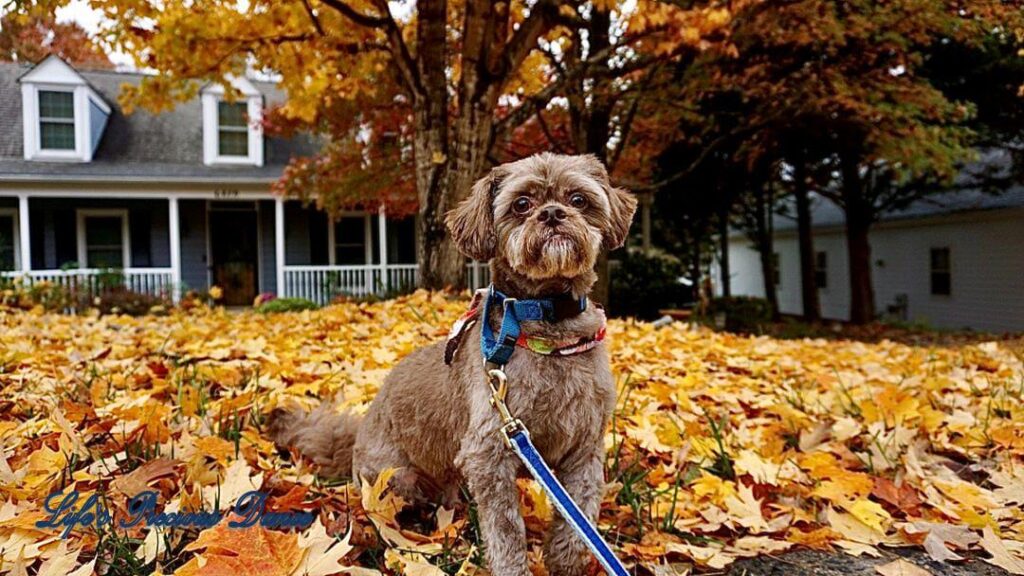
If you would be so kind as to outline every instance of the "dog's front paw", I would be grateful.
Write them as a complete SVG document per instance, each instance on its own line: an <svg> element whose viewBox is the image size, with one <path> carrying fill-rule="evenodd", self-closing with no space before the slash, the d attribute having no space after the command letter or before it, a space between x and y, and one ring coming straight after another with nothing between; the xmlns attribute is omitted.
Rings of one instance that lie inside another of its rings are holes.
<svg viewBox="0 0 1024 576"><path fill-rule="evenodd" d="M552 537L545 548L544 562L549 576L581 576L592 575L600 573L600 567L596 560L582 542L572 534L561 532Z"/></svg>

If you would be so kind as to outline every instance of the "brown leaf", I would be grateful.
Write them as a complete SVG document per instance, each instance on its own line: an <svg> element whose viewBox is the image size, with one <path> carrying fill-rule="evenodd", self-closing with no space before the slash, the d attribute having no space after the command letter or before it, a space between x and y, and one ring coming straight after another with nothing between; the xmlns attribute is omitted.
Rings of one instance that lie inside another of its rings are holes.
<svg viewBox="0 0 1024 576"><path fill-rule="evenodd" d="M884 565L875 566L875 571L882 576L933 576L932 573L918 566L903 559L899 559Z"/></svg>
<svg viewBox="0 0 1024 576"><path fill-rule="evenodd" d="M905 481L898 488L892 481L886 478L876 477L874 483L871 494L877 498L910 516L919 516L922 502L916 490Z"/></svg>
<svg viewBox="0 0 1024 576"><path fill-rule="evenodd" d="M168 458L160 458L146 463L125 476L120 477L111 482L110 489L119 492L128 498L132 498L140 493L149 489L151 483L162 478L176 475L175 469L179 462Z"/></svg>

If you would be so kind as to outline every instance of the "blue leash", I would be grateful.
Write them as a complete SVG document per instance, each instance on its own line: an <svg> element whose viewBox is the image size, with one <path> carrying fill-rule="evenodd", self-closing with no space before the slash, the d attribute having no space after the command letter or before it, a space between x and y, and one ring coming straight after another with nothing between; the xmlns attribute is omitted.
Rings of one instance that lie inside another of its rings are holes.
<svg viewBox="0 0 1024 576"><path fill-rule="evenodd" d="M572 527L595 556L608 574L618 576L628 576L628 572L611 549L570 496L548 466L532 443L527 430L523 428L509 438L512 448L526 466L532 475L544 489L561 515Z"/></svg>
<svg viewBox="0 0 1024 576"><path fill-rule="evenodd" d="M532 476L542 487L559 512L594 555L609 575L618 576L630 576L624 566L559 481L531 441L528 431L521 421L512 416L504 400L507 394L507 378L503 370L499 369L488 370L488 381L492 391L490 402L498 411L501 416L503 424L501 430L504 440L526 466ZM483 326L488 325L485 319Z"/></svg>

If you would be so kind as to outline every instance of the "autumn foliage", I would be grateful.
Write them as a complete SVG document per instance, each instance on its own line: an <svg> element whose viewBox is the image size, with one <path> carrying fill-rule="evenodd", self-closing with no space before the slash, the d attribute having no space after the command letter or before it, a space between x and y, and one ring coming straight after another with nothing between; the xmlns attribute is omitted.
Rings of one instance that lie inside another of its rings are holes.
<svg viewBox="0 0 1024 576"><path fill-rule="evenodd" d="M377 304L344 304L296 314L233 313L200 307L162 317L75 317L36 312L0 311L0 548L4 573L71 574L274 574L278 575L479 573L482 561L471 508L409 510L388 488L386 475L359 493L345 480L319 478L312 464L274 449L264 430L265 417L274 407L295 403L310 406L337 392L345 409L363 410L394 363L417 347L440 338L467 303L465 298L423 292ZM735 336L677 323L658 329L647 323L614 320L608 327L613 366L619 385L619 403L607 437L606 488L600 523L623 558L640 573L656 573L666 563L703 570L720 569L741 558L805 547L872 556L887 546L916 546L941 562L991 562L1015 574L1024 574L1024 397L1021 341L985 342L977 338L940 346ZM240 531L221 524L204 530L75 530L67 541L35 526L48 493L75 488L84 496L103 492L115 517L123 517L125 497L155 489L162 512L224 509L247 490L267 491L271 510L311 510L317 517L310 529L299 534L256 526ZM554 513L533 482L521 482L521 507L531 538L531 563L539 567L541 529Z"/></svg>
<svg viewBox="0 0 1024 576"><path fill-rule="evenodd" d="M114 67L100 45L81 26L74 22L56 22L53 17L31 16L11 10L0 17L0 61L15 61L30 64L38 63L50 54L55 55L77 67L106 69Z"/></svg>

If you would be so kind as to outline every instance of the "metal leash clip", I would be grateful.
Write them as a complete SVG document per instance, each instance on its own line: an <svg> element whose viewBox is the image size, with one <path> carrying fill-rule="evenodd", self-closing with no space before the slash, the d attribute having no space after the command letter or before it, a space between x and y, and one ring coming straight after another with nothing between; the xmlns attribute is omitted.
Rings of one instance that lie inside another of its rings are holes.
<svg viewBox="0 0 1024 576"><path fill-rule="evenodd" d="M512 448L511 437L516 434L526 429L520 420L511 415L506 403L507 387L507 376L501 367L487 370L488 381L492 394L489 402L498 412L502 420L502 426L500 430L507 446Z"/></svg>

